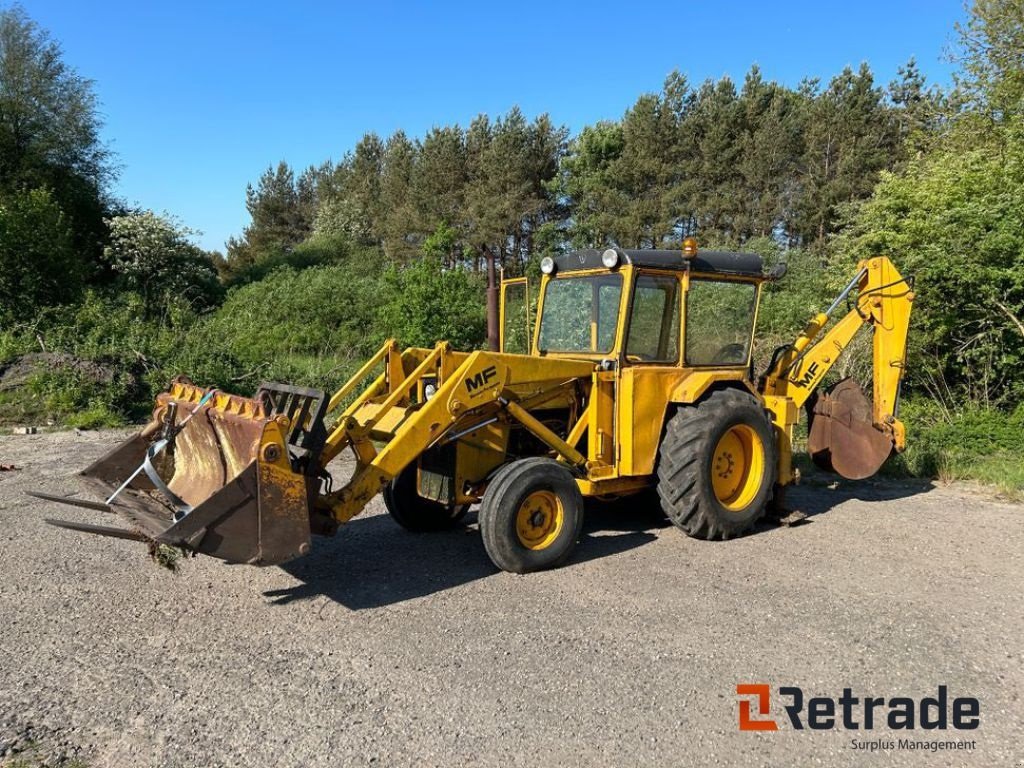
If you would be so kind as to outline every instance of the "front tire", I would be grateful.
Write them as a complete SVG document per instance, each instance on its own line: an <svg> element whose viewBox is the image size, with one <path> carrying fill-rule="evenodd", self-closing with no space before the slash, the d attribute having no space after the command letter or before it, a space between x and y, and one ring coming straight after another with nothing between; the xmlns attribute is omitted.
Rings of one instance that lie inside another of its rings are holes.
<svg viewBox="0 0 1024 768"><path fill-rule="evenodd" d="M420 496L417 489L417 463L413 462L403 470L384 487L383 498L385 505L393 520L404 529L417 533L448 530L458 525L468 510L468 506L460 506L450 507Z"/></svg>
<svg viewBox="0 0 1024 768"><path fill-rule="evenodd" d="M761 403L748 393L733 389L716 391L696 406L680 407L668 422L659 453L657 469L657 488L663 510L672 522L691 537L710 540L732 538L749 529L763 515L771 498L777 471L777 450L772 423Z"/></svg>
<svg viewBox="0 0 1024 768"><path fill-rule="evenodd" d="M530 458L511 462L501 467L491 480L483 497L478 517L484 546L492 562L504 571L524 573L555 567L568 559L581 534L583 522L583 500L574 478L565 467L548 458Z"/></svg>

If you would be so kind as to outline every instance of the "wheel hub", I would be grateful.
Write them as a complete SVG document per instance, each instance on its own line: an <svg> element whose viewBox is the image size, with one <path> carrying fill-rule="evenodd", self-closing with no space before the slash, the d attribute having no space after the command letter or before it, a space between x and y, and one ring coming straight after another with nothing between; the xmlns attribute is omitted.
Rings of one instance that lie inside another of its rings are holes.
<svg viewBox="0 0 1024 768"><path fill-rule="evenodd" d="M765 449L760 437L754 429L745 424L738 424L731 427L723 434L713 452L711 465L712 485L716 498L723 507L732 512L743 512L757 495L762 483L765 466Z"/></svg>
<svg viewBox="0 0 1024 768"><path fill-rule="evenodd" d="M564 520L564 509L558 496L553 491L541 490L529 494L521 503L516 515L516 532L521 544L529 549L538 550L550 546L560 534Z"/></svg>

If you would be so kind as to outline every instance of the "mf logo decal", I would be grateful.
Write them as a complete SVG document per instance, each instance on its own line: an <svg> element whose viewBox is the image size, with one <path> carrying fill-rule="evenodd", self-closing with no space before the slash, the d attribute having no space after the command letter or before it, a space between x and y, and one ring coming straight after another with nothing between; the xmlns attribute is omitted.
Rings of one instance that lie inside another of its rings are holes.
<svg viewBox="0 0 1024 768"><path fill-rule="evenodd" d="M790 382L798 387L804 388L810 386L816 378L819 370L819 366L817 362L812 362L807 369L799 379L791 378Z"/></svg>
<svg viewBox="0 0 1024 768"><path fill-rule="evenodd" d="M465 384L469 393L473 393L477 390L486 386L497 376L496 366L492 365L465 379Z"/></svg>
<svg viewBox="0 0 1024 768"><path fill-rule="evenodd" d="M778 730L777 724L772 718L754 720L751 716L751 701L747 699L739 699L739 731L773 731ZM769 714L770 708L770 687L766 684L737 684L736 693L740 696L756 696L758 704L758 714L763 717Z"/></svg>

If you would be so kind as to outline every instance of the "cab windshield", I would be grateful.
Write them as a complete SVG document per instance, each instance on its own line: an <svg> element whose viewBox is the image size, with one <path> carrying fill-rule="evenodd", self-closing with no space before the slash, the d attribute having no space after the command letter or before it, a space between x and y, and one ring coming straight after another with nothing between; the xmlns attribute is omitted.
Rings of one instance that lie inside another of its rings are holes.
<svg viewBox="0 0 1024 768"><path fill-rule="evenodd" d="M615 273L578 277L555 278L548 281L544 295L538 341L538 348L541 354L549 352L568 352L603 354L611 352L614 346L622 286L622 274Z"/></svg>

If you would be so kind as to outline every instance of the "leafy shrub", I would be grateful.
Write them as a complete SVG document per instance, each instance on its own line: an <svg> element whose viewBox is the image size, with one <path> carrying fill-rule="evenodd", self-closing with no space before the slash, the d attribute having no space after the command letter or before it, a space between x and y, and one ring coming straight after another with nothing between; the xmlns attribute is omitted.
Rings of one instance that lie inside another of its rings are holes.
<svg viewBox="0 0 1024 768"><path fill-rule="evenodd" d="M384 276L384 294L386 298L380 313L381 325L389 335L398 338L403 346L432 347L438 340L449 340L456 349L473 349L481 346L486 338L486 306L483 300L485 288L481 276L460 268L445 269L439 259L425 257L404 268L391 267Z"/></svg>
<svg viewBox="0 0 1024 768"><path fill-rule="evenodd" d="M224 304L196 328L195 336L201 349L223 349L238 365L232 381L252 388L264 378L312 386L330 387L382 342L385 333L375 328L379 286L373 277L357 274L346 266L335 265L309 268L299 271L288 268L279 269L263 279L231 290Z"/></svg>
<svg viewBox="0 0 1024 768"><path fill-rule="evenodd" d="M219 266L225 285L236 287L263 280L277 270L284 268L300 270L312 267L334 265L345 263L358 271L364 265L372 271L376 269L380 254L372 249L355 247L347 236L340 234L318 235L293 247L275 244L252 254L252 261L239 265L223 261Z"/></svg>
<svg viewBox="0 0 1024 768"><path fill-rule="evenodd" d="M241 365L225 357L219 348L201 346L194 335L199 317L185 300L178 298L165 305L163 315L146 321L144 299L133 293L111 294L89 290L80 304L46 309L30 321L0 334L0 362L14 362L31 373L7 398L8 412L79 426L114 423L143 418L151 411L154 393L164 389L175 374L194 372L197 380L226 383ZM0 371L0 382L10 389L11 375L9 371ZM21 402L14 403L15 394L21 394Z"/></svg>
<svg viewBox="0 0 1024 768"><path fill-rule="evenodd" d="M39 189L28 192L10 195L0 201L0 324L8 324L32 316L40 306L63 303L74 299L80 292L87 270L87 263L73 244L71 231L59 206L48 190Z"/></svg>
<svg viewBox="0 0 1024 768"><path fill-rule="evenodd" d="M968 407L956 412L948 412L936 401L924 398L915 398L905 402L901 416L908 426L907 451L889 460L885 470L890 474L947 479L972 479L996 485L1015 493L1024 492L1024 403L1011 412L977 406Z"/></svg>
<svg viewBox="0 0 1024 768"><path fill-rule="evenodd" d="M158 215L149 210L115 217L107 221L109 229L109 243L104 249L104 256L127 288L140 294L145 300L143 307L148 318L158 314L171 302L183 298L200 311L211 307L219 302L222 292L215 267L209 255L189 241L194 232L182 226L169 217Z"/></svg>
<svg viewBox="0 0 1024 768"><path fill-rule="evenodd" d="M1024 216L1024 120L1018 116L997 129L987 130L978 121L961 119L935 151L911 160L901 174L885 174L869 201L852 209L848 229L836 239L835 261L847 269L857 259L882 253L891 255L904 275L917 277L917 294L911 328L909 369L916 379L912 382L951 406L962 399L1002 406L1018 402L1024 394Z"/></svg>

